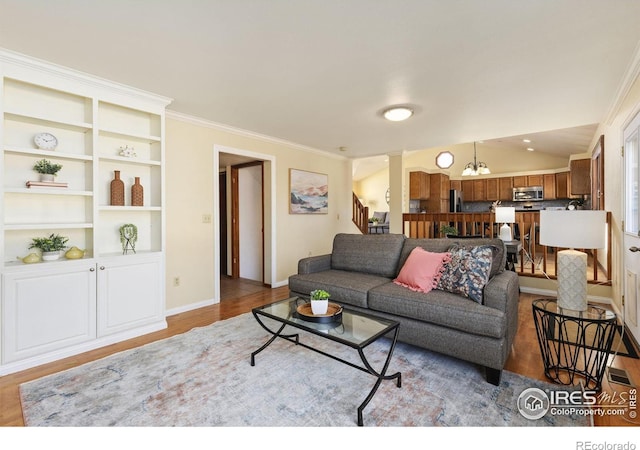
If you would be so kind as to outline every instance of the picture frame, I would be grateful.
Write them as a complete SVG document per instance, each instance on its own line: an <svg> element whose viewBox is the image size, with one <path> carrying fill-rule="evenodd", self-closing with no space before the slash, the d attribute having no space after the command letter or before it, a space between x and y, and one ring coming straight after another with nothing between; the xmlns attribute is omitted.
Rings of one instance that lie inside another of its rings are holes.
<svg viewBox="0 0 640 450"><path fill-rule="evenodd" d="M289 210L290 214L328 214L328 175L324 174L291 168L289 170Z"/></svg>

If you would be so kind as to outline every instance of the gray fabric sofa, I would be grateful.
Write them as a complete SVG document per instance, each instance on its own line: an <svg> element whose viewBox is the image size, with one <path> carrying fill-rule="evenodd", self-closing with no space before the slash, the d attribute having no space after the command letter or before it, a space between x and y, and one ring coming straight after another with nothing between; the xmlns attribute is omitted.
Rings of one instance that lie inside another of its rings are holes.
<svg viewBox="0 0 640 450"><path fill-rule="evenodd" d="M518 324L519 281L516 273L505 270L506 250L501 239L412 239L400 234L364 235L352 234L339 234L334 237L332 254L302 258L298 264L298 273L289 277L289 289L292 296L307 298L313 289L324 289L331 293L331 300L349 308L400 321L399 340L411 344L478 364L485 368L487 382L499 385L502 370L509 355ZM484 287L482 304L460 295L440 290L433 290L427 293L417 292L393 283L408 256L415 247L419 246L430 252L447 252L455 243L464 246L490 245L494 250L489 281Z"/></svg>

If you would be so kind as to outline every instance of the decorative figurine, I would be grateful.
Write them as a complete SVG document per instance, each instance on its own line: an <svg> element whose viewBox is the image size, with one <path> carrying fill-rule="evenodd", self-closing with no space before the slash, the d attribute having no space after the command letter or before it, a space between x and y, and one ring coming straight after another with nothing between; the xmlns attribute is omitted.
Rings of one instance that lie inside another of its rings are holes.
<svg viewBox="0 0 640 450"><path fill-rule="evenodd" d="M119 151L120 156L132 158L130 157L137 157L137 155L135 152L134 148L127 145L123 146L125 147L120 146L120 153Z"/></svg>
<svg viewBox="0 0 640 450"><path fill-rule="evenodd" d="M123 254L127 254L129 249L136 253L135 249L135 245L137 240L137 227L133 224L126 224L121 226L119 230L120 234L120 240L122 244Z"/></svg>

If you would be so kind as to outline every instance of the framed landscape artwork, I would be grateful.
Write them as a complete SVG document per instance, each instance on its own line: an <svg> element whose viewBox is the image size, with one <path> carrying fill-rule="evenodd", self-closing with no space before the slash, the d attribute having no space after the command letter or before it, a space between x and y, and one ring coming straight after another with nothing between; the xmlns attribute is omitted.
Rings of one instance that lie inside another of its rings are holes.
<svg viewBox="0 0 640 450"><path fill-rule="evenodd" d="M295 169L289 169L290 214L328 214L328 175Z"/></svg>

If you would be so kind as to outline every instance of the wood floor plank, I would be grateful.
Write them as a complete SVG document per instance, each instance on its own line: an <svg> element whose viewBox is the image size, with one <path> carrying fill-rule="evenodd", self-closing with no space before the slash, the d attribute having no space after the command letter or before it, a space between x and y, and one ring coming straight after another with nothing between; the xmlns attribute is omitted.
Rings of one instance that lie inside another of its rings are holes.
<svg viewBox="0 0 640 450"><path fill-rule="evenodd" d="M256 289L255 283L251 286L243 285L241 281L236 282L238 287L235 291L227 280L225 284L225 297L219 304L209 306L167 317L168 328L163 330L23 371L0 377L0 426L24 426L19 393L19 384L105 357L114 353L133 348L188 331L195 327L201 327L251 311L252 308L288 297L288 287ZM506 365L507 370L532 378L547 381L544 373L532 315L531 303L537 296L522 293L520 297L519 312L519 327L510 356ZM634 381L640 382L640 360L620 356L616 356L611 363L614 367L625 369ZM595 425L600 426L638 426L640 422L632 422L625 417L614 416L610 417L595 417ZM612 395L627 389L623 386L609 383L606 379L603 384L603 391Z"/></svg>

